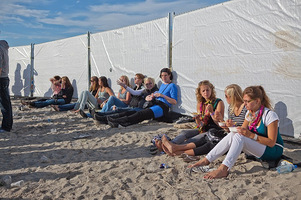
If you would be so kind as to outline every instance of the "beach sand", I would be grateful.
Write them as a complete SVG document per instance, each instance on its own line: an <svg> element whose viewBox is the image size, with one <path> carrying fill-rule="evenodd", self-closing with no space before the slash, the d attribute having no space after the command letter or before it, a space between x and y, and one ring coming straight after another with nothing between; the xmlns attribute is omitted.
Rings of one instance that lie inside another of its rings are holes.
<svg viewBox="0 0 301 200"><path fill-rule="evenodd" d="M0 199L245 199L301 199L301 169L297 169L289 174L279 174L274 170L265 170L260 162L247 160L242 153L228 177L216 180L204 180L202 172L190 174L186 163L180 157L170 157L165 154L151 155L149 149L152 139L155 135L164 133L171 137L175 136L180 133L181 129L174 128L174 124L150 121L124 128L111 128L106 125L95 126L92 119L84 119L78 114L71 112L55 112L49 107L38 109L31 109L25 106L23 111L19 110L20 100L13 100L14 122L13 130L8 133L1 133L0 138L0 179L7 175L12 176L12 182L23 180L24 184L19 187L8 188L4 186L0 186ZM296 162L301 162L301 145L286 142L285 155L290 156ZM221 163L223 156L209 166L216 169ZM90 137L82 139L73 139L82 134L89 134ZM168 164L169 168L159 168L162 163Z"/></svg>

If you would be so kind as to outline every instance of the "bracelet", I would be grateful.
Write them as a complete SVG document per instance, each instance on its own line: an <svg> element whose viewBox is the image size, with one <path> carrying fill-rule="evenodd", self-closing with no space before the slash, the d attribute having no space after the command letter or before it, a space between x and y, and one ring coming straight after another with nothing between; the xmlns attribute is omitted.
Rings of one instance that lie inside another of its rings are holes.
<svg viewBox="0 0 301 200"><path fill-rule="evenodd" d="M256 133L255 136L254 135L253 140L257 141L258 135Z"/></svg>

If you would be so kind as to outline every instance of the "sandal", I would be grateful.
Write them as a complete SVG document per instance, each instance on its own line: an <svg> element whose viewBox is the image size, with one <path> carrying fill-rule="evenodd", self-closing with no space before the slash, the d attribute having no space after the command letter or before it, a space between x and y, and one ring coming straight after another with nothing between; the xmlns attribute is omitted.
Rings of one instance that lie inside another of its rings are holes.
<svg viewBox="0 0 301 200"><path fill-rule="evenodd" d="M182 153L179 157L184 159L185 158L189 156L186 154L186 153Z"/></svg>
<svg viewBox="0 0 301 200"><path fill-rule="evenodd" d="M183 157L184 162L188 162L187 163L200 160L200 157L196 156L188 156L184 158Z"/></svg>

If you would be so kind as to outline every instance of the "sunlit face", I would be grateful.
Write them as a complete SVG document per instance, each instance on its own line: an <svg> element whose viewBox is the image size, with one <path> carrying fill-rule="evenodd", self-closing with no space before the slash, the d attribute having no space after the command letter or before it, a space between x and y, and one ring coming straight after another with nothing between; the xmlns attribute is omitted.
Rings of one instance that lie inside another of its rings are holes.
<svg viewBox="0 0 301 200"><path fill-rule="evenodd" d="M164 83L168 83L172 80L170 80L170 75L166 72L162 72L161 75L161 79Z"/></svg>
<svg viewBox="0 0 301 200"><path fill-rule="evenodd" d="M200 88L200 92L203 98L206 98L204 99L209 100L211 96L212 92L211 88L207 85L201 85Z"/></svg>
<svg viewBox="0 0 301 200"><path fill-rule="evenodd" d="M225 91L225 97L228 104L231 104L231 98Z"/></svg>
<svg viewBox="0 0 301 200"><path fill-rule="evenodd" d="M146 89L150 89L149 90L153 88L154 86L154 85L151 80L146 80L145 84L144 82Z"/></svg>
<svg viewBox="0 0 301 200"><path fill-rule="evenodd" d="M258 110L258 107L260 107L260 100L258 99L251 99L246 93L243 97L243 101L245 106L247 110L256 111Z"/></svg>
<svg viewBox="0 0 301 200"><path fill-rule="evenodd" d="M125 79L122 77L120 77L119 80L120 81L123 83L126 83Z"/></svg>
<svg viewBox="0 0 301 200"><path fill-rule="evenodd" d="M141 79L137 76L135 76L134 81L135 84L137 85L141 85L143 80Z"/></svg>

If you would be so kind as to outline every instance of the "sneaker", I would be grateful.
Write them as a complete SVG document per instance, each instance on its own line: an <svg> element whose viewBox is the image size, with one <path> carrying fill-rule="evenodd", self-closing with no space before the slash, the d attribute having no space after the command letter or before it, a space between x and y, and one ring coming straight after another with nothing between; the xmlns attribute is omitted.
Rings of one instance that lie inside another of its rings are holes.
<svg viewBox="0 0 301 200"><path fill-rule="evenodd" d="M5 129L0 129L0 133L5 133L9 131L3 130Z"/></svg>
<svg viewBox="0 0 301 200"><path fill-rule="evenodd" d="M118 128L119 124L116 122L113 121L115 120L109 117L111 116L107 116L108 124L109 124L111 128Z"/></svg>
<svg viewBox="0 0 301 200"><path fill-rule="evenodd" d="M182 117L178 119L175 123L177 124L189 122L193 122L195 120L191 117L185 116L187 117Z"/></svg>
<svg viewBox="0 0 301 200"><path fill-rule="evenodd" d="M91 115L94 120L95 118L95 109L90 109L89 107L89 112Z"/></svg>
<svg viewBox="0 0 301 200"><path fill-rule="evenodd" d="M84 111L82 110L79 111L79 112L82 117L84 118L88 118L88 117Z"/></svg>

